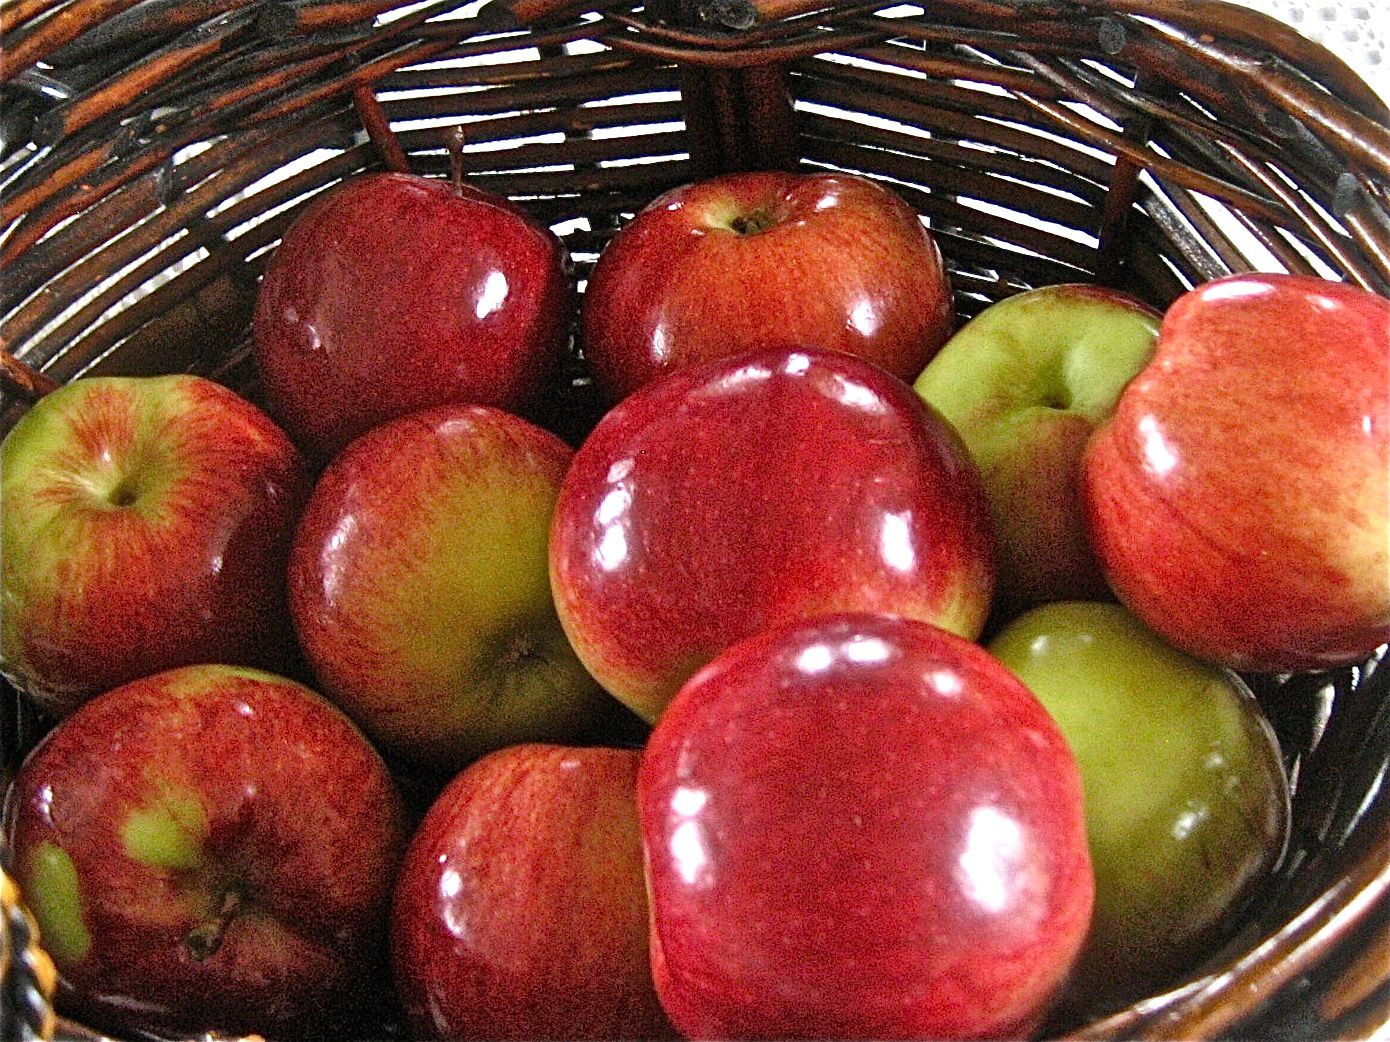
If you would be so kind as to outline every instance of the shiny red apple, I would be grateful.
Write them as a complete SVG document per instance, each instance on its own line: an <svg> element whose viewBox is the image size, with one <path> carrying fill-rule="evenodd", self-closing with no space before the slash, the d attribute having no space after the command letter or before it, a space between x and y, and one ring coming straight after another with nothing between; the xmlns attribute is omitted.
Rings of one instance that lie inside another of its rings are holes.
<svg viewBox="0 0 1390 1042"><path fill-rule="evenodd" d="M640 753L634 750L527 744L512 746L483 758L455 778L430 809L412 842L401 872L394 905L392 947L398 987L417 1037L446 1039L637 1039L671 1037L671 1029L655 996L648 960L648 916L636 812L636 779Z"/></svg>
<svg viewBox="0 0 1390 1042"><path fill-rule="evenodd" d="M407 174L389 173L354 177L312 204L289 228L268 267L259 293L254 322L255 355L275 414L305 450L326 459L358 435L387 420L424 407L453 402L475 402L518 411L533 401L564 352L571 296L563 248L553 234L507 200L473 188Z"/></svg>
<svg viewBox="0 0 1390 1042"><path fill-rule="evenodd" d="M655 720L678 687L703 664L737 641L772 625L809 615L856 609L890 612L930 621L968 637L977 635L987 614L995 570L989 509L977 472L953 431L903 383L874 364L837 352L772 349L687 368L637 392L608 413L578 451L560 491L551 541L551 577L559 617L582 661L605 688L648 720Z"/></svg>
<svg viewBox="0 0 1390 1042"><path fill-rule="evenodd" d="M221 385L194 376L79 378L43 397L11 430L0 449L0 567L4 671L52 714L66 714L94 694L164 669L211 660L286 669L294 660L294 640L285 606L284 572L290 541L310 483L302 459L288 438L261 410Z"/></svg>
<svg viewBox="0 0 1390 1042"><path fill-rule="evenodd" d="M1021 682L978 647L931 625L895 617L850 613L807 620L761 633L729 649L684 686L653 731L639 774L639 809L652 905L652 961L658 995L676 1027L691 1039L961 1039L1027 1037L1065 979L1087 933L1095 885L1087 851L1078 768L1054 721Z"/></svg>
<svg viewBox="0 0 1390 1042"><path fill-rule="evenodd" d="M585 353L601 389L613 401L680 367L758 348L804 346L841 350L877 362L905 381L912 381L950 334L953 321L951 293L939 250L915 212L891 190L863 177L841 173L772 173L731 174L675 189L655 200L611 240L601 255L585 293L582 319Z"/></svg>
<svg viewBox="0 0 1390 1042"><path fill-rule="evenodd" d="M1165 314L1154 359L1121 395L1113 420L1095 433L1084 460L1083 491L1093 544L1113 590L1132 611L1170 641L1198 658L1245 671L1313 670L1358 661L1390 638L1390 300L1351 286L1298 275L1242 274L1207 283L1179 298Z"/></svg>
<svg viewBox="0 0 1390 1042"><path fill-rule="evenodd" d="M381 967L391 886L406 836L399 796L380 758L357 729L334 707L301 685L253 670L207 665L171 670L100 695L64 720L26 760L9 795L5 839L16 876L61 976L59 1008L114 1029L182 1036L211 1030L293 1037L331 1020Z"/></svg>
<svg viewBox="0 0 1390 1042"><path fill-rule="evenodd" d="M391 754L450 772L485 753L516 741L571 740L607 698L577 660L556 617L548 577L548 542L555 500L573 451L555 436L510 413L480 405L443 405L386 423L357 439L330 464L315 487L295 536L289 567L290 609L303 649L321 688Z"/></svg>

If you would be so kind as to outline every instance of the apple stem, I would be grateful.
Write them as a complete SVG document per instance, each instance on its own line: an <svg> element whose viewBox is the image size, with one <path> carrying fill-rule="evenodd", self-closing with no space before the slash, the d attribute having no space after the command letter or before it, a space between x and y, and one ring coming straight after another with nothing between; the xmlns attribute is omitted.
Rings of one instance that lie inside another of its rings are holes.
<svg viewBox="0 0 1390 1042"><path fill-rule="evenodd" d="M217 911L213 916L204 920L190 930L185 938L185 946L190 956L196 961L201 962L215 954L220 947L229 924L241 908L243 899L240 890L233 885L225 891Z"/></svg>
<svg viewBox="0 0 1390 1042"><path fill-rule="evenodd" d="M34 369L11 354L4 342L0 339L0 392L31 404L61 386L57 381Z"/></svg>
<svg viewBox="0 0 1390 1042"><path fill-rule="evenodd" d="M457 194L462 195L463 191L465 174L464 151L466 136L464 127L460 124L450 128L447 137L447 147L449 158L451 185Z"/></svg>

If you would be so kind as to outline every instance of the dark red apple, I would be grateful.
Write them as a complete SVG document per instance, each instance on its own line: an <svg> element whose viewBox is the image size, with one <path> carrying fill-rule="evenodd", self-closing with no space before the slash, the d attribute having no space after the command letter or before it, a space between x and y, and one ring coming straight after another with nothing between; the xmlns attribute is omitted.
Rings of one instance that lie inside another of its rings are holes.
<svg viewBox="0 0 1390 1042"><path fill-rule="evenodd" d="M131 683L90 701L60 724L24 763L10 794L5 835L17 878L61 975L60 1006L123 1031L194 1033L211 1030L293 1035L350 1000L383 955L391 885L405 839L400 800L382 761L341 712L299 684L257 671L212 665L185 667Z"/></svg>
<svg viewBox="0 0 1390 1042"><path fill-rule="evenodd" d="M371 427L420 408L451 402L476 402L516 411L531 403L564 352L571 295L563 249L555 235L508 201L473 188L407 174L387 173L354 177L315 202L290 226L269 265L259 293L254 322L255 355L274 411L305 450L325 459Z"/></svg>
<svg viewBox="0 0 1390 1042"><path fill-rule="evenodd" d="M640 754L637 750L531 745L512 746L483 758L454 779L430 809L411 844L400 875L393 912L393 954L399 990L417 1036L442 1039L629 1039L671 1037L671 1029L656 998L648 962L648 915L637 822L635 786Z"/></svg>
<svg viewBox="0 0 1390 1042"><path fill-rule="evenodd" d="M1237 669L1261 672L1326 668L1361 660L1390 637L1390 300L1348 285L1304 276L1247 273L1210 282L1180 297L1165 314L1154 359L1121 395L1113 420L1095 433L1084 458L1083 483L1089 531L1110 584L1123 602L1152 628L1195 657Z"/></svg>
<svg viewBox="0 0 1390 1042"><path fill-rule="evenodd" d="M606 698L576 658L556 617L548 576L548 541L557 493L573 451L555 436L510 413L479 405L443 405L386 423L354 441L326 469L310 498L295 538L289 569L291 613L306 656L322 689L392 754L451 772L488 751L519 741L572 740Z"/></svg>
<svg viewBox="0 0 1390 1042"><path fill-rule="evenodd" d="M844 351L876 362L910 382L950 335L953 319L951 292L939 250L915 212L891 190L865 178L844 173L735 173L679 188L660 196L612 239L600 257L585 294L582 319L585 351L601 389L612 401L679 367L760 348L806 346Z"/></svg>
<svg viewBox="0 0 1390 1042"><path fill-rule="evenodd" d="M875 365L838 352L773 349L687 368L637 392L609 412L580 448L561 488L551 540L551 578L559 617L581 659L603 686L650 722L694 671L733 643L779 622L849 609L883 611L924 619L973 639L988 613L995 570L990 512L977 472L954 432L902 382Z"/></svg>
<svg viewBox="0 0 1390 1042"><path fill-rule="evenodd" d="M982 649L931 625L894 617L851 613L806 620L759 634L728 650L684 685L652 733L639 774L639 808L652 909L652 964L658 995L679 1031L695 1039L963 1039L1028 1037L1069 972L1088 930L1094 887L1084 828L1079 770L1061 734L1034 695Z"/></svg>
<svg viewBox="0 0 1390 1042"><path fill-rule="evenodd" d="M62 715L101 691L164 669L209 660L285 669L294 659L294 639L285 608L284 572L291 536L310 483L300 455L285 435L262 411L223 386L192 376L80 378L42 398L11 430L0 449L0 572L3 578L3 656L5 673L48 710Z"/></svg>

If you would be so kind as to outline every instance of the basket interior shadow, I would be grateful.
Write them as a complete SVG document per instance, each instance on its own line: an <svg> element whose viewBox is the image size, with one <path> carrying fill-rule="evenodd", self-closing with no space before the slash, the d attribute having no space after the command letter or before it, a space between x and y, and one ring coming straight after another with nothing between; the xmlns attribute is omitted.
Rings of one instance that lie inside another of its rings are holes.
<svg viewBox="0 0 1390 1042"><path fill-rule="evenodd" d="M281 2L214 0L196 4L19 0L1 13L0 312L5 394L0 429L8 431L36 390L83 375L200 372L258 398L248 330L260 272L287 225L319 193L357 172L384 167L444 176L449 128L464 127L469 181L515 199L565 238L579 290L608 237L661 190L720 172L744 169L848 170L886 182L919 211L947 257L962 321L995 300L1044 283L1086 282L1120 286L1161 307L1194 284L1240 269L1285 270L1341 279L1390 296L1390 113L1338 60L1278 23L1235 6L1162 0L943 0L930 5L830 4L801 0L571 4L554 0ZM1249 678L1277 728L1294 788L1293 836L1280 870L1231 923L1229 942L1170 991L1099 1022L1051 1025L1087 1037L1348 1037L1389 1020L1390 796L1383 785L1390 753L1390 669L1366 664L1326 674ZM574 442L597 420L599 408L578 342L539 419ZM12 691L6 694L2 754L7 773L47 724Z"/></svg>

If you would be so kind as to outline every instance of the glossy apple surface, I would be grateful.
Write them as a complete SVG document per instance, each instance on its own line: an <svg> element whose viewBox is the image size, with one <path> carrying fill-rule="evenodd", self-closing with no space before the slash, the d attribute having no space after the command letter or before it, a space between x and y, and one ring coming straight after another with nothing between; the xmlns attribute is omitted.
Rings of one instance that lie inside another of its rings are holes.
<svg viewBox="0 0 1390 1042"><path fill-rule="evenodd" d="M307 688L267 673L222 666L191 666L145 678L95 698L62 722L24 763L11 792L5 836L17 878L61 974L59 1006L124 1031L191 1033L213 1030L272 1034L301 1029L349 999L382 954L392 881L405 840L398 795L380 757L345 716Z"/></svg>
<svg viewBox="0 0 1390 1042"><path fill-rule="evenodd" d="M987 616L994 573L992 530L979 477L957 437L905 384L868 362L829 351L767 350L686 369L635 393L608 413L580 448L560 492L551 544L551 574L559 617L581 659L604 687L647 720L655 720L676 690L695 670L741 638L786 620L844 610L886 611L931 621L973 639Z"/></svg>
<svg viewBox="0 0 1390 1042"><path fill-rule="evenodd" d="M648 915L636 811L637 750L528 744L512 746L481 759L456 777L433 805L413 839L399 878L393 913L393 956L400 992L417 1037L448 1039L629 1039L671 1037L671 1029L656 998L648 958Z"/></svg>
<svg viewBox="0 0 1390 1042"><path fill-rule="evenodd" d="M66 713L97 693L173 666L212 661L283 667L292 659L293 636L285 609L284 571L293 529L310 483L298 453L284 433L261 411L223 386L192 376L80 378L42 398L11 430L0 449L0 499L4 669L18 685L52 713Z"/></svg>
<svg viewBox="0 0 1390 1042"><path fill-rule="evenodd" d="M1159 325L1159 314L1134 298L1108 288L1065 283L1021 293L990 306L960 329L924 369L914 384L919 394L956 428L978 466L993 509L1000 548L996 614L1005 620L1034 605L1056 600L1109 597L1108 585L1090 547L1080 495L1081 458L1090 435L1112 412L1122 390L1151 358Z"/></svg>
<svg viewBox="0 0 1390 1042"><path fill-rule="evenodd" d="M1249 273L1207 283L1179 298L1166 312L1154 359L1123 393L1112 421L1098 431L1087 450L1083 471L1083 492L1093 544L1115 592L1140 618L1175 644L1199 658L1236 669L1263 672L1325 668L1360 660L1390 638L1390 301L1351 286L1300 276Z"/></svg>
<svg viewBox="0 0 1390 1042"><path fill-rule="evenodd" d="M547 547L555 500L572 452L560 439L509 413L484 406L440 406L385 424L358 439L330 464L313 491L295 538L289 570L291 612L303 649L323 690L387 750L407 759L449 771L495 748L521 740L566 740L604 696L572 653L555 614L548 578Z"/></svg>
<svg viewBox="0 0 1390 1042"><path fill-rule="evenodd" d="M585 352L601 388L612 401L680 367L759 348L803 346L840 350L874 361L909 382L950 335L953 322L951 292L938 248L916 214L901 198L875 182L849 174L744 173L728 175L675 189L654 201L611 240L601 255L585 293L582 318Z"/></svg>
<svg viewBox="0 0 1390 1042"><path fill-rule="evenodd" d="M405 173L359 175L331 191L295 219L269 264L258 297L254 323L255 356L275 414L305 451L325 460L367 429L417 409L452 402L475 402L517 411L533 401L564 352L571 295L563 250L556 236L508 201L481 191Z"/></svg>
<svg viewBox="0 0 1390 1042"><path fill-rule="evenodd" d="M889 616L849 614L815 618L761 633L728 650L686 684L655 727L639 775L639 810L651 897L653 970L660 1000L680 1032L691 1038L1025 1038L1065 978L1087 932L1093 895L1076 764L1050 716L1020 682L976 645L924 623Z"/></svg>
<svg viewBox="0 0 1390 1042"><path fill-rule="evenodd" d="M989 650L1029 687L1057 721L1079 763L1085 795L1087 833L1096 879L1095 916L1073 989L1075 1001L1114 1008L1172 982L1175 974L1213 950L1224 916L1269 872L1282 852L1287 828L1289 793L1276 740L1255 698L1235 674L1201 663L1167 644L1118 604L1069 602L1042 606L1013 621L990 643Z"/></svg>

